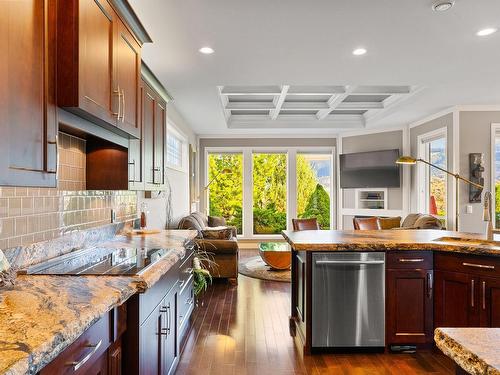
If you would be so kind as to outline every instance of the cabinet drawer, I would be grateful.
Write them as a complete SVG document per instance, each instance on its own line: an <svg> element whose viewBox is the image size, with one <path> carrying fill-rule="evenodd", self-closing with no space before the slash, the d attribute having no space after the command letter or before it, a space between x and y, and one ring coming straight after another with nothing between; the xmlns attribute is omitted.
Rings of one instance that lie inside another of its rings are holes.
<svg viewBox="0 0 500 375"><path fill-rule="evenodd" d="M500 258L481 256L452 253L442 253L436 252L434 256L434 262L436 270L455 272L470 273L477 275L496 277L500 277Z"/></svg>
<svg viewBox="0 0 500 375"><path fill-rule="evenodd" d="M187 318L188 320L193 308L194 302L193 280L191 278L188 284L183 287L180 291L178 295L178 326L181 327L184 323Z"/></svg>
<svg viewBox="0 0 500 375"><path fill-rule="evenodd" d="M177 285L178 281L179 273L179 269L174 266L152 287L143 294L139 294L139 320L141 325L145 320L158 305L159 303L173 287Z"/></svg>
<svg viewBox="0 0 500 375"><path fill-rule="evenodd" d="M69 374L84 374L91 370L102 357L105 353L111 342L110 335L111 337L110 313L108 313L95 323L86 331L72 344L61 353L50 363L46 367L41 370L40 375Z"/></svg>
<svg viewBox="0 0 500 375"><path fill-rule="evenodd" d="M433 253L429 251L388 251L386 255L386 269L433 269Z"/></svg>
<svg viewBox="0 0 500 375"><path fill-rule="evenodd" d="M185 258L179 268L179 288L182 289L183 287L188 281L192 276L192 264L194 256L194 253L192 253L187 257Z"/></svg>

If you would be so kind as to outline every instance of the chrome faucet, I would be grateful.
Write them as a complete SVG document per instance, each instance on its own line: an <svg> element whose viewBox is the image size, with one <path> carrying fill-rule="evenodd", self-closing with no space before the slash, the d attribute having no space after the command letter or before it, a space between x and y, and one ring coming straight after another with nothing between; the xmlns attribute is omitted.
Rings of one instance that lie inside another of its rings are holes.
<svg viewBox="0 0 500 375"><path fill-rule="evenodd" d="M493 233L492 216L491 212L493 199L492 193L488 191L484 193L483 212L483 221L484 221L488 222L486 230L486 239L489 240L493 240Z"/></svg>

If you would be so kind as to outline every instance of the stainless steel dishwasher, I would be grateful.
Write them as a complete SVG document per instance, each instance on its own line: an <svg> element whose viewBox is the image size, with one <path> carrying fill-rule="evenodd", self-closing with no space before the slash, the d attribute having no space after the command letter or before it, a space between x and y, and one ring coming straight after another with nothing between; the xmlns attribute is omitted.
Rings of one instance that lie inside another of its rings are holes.
<svg viewBox="0 0 500 375"><path fill-rule="evenodd" d="M312 278L312 346L318 348L334 348L381 347L385 346L385 252L343 252L339 253L330 252L312 254L313 267Z"/></svg>

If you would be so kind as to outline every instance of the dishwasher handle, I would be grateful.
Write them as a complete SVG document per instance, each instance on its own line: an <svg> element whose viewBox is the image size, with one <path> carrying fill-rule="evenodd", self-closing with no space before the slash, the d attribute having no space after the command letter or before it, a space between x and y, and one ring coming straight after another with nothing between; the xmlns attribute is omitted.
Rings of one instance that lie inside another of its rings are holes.
<svg viewBox="0 0 500 375"><path fill-rule="evenodd" d="M318 260L314 263L318 265L324 264L327 265L327 264L348 265L381 265L385 264L385 260L355 260L351 261L341 260Z"/></svg>

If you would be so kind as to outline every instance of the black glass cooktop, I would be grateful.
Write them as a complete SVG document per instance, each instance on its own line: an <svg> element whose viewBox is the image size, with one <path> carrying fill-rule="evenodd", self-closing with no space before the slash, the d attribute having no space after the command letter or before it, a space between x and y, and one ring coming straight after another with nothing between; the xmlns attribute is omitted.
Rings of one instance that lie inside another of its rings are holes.
<svg viewBox="0 0 500 375"><path fill-rule="evenodd" d="M92 249L78 250L70 253L30 267L22 272L27 274L52 275L137 275L143 272L149 267L171 251L171 249L157 248L90 248Z"/></svg>

